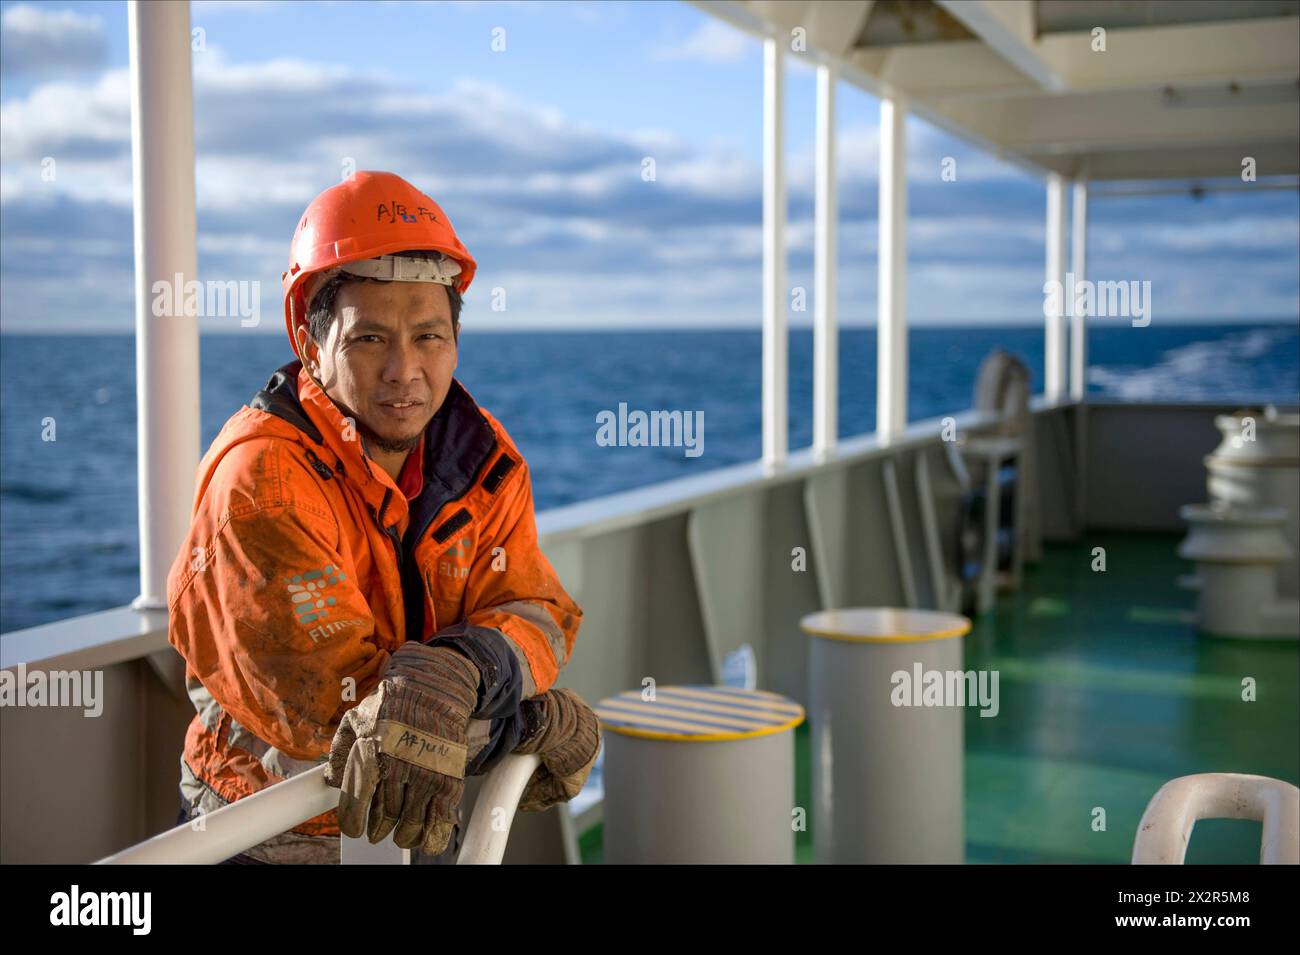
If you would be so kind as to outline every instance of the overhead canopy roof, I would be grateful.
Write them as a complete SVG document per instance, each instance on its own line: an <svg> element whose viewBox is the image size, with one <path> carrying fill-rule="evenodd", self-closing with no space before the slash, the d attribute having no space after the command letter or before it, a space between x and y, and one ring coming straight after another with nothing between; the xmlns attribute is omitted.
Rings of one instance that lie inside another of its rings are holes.
<svg viewBox="0 0 1300 955"><path fill-rule="evenodd" d="M839 62L843 78L879 95L903 95L913 110L943 128L1020 164L1090 181L1240 177L1244 157L1254 157L1257 177L1300 174L1300 0L876 0L698 0L696 5L751 32L786 34L803 26L810 57ZM1094 30L1104 29L1104 51L1095 48L1101 39Z"/></svg>

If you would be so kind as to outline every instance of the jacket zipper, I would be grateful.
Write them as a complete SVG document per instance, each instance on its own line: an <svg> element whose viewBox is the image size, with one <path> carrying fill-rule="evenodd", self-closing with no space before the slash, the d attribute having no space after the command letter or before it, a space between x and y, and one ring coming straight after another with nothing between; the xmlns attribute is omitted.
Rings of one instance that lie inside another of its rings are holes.
<svg viewBox="0 0 1300 955"><path fill-rule="evenodd" d="M393 544L395 551L395 557L399 573L399 585L401 584L404 555L400 539L395 529L385 525L384 516L391 497L391 490L385 488L385 495L378 511L372 509L372 513L381 531ZM402 593L402 610L404 619L406 614L405 601L405 586L400 588Z"/></svg>
<svg viewBox="0 0 1300 955"><path fill-rule="evenodd" d="M415 546L433 524L438 515L446 511L447 507L465 497L478 481L480 475L499 449L494 435L492 446L469 481L459 494L442 502L416 536L409 557L406 552L400 537L394 528L385 526L383 518L393 493L392 488L385 488L385 495L378 512L372 511L381 529L394 544L403 596L403 610L409 632L410 616L406 612L408 562L413 572L412 582L422 588L427 586L418 569L414 567L414 556ZM418 615L419 631L423 629L424 592L420 592L420 611ZM412 639L408 632L407 639Z"/></svg>
<svg viewBox="0 0 1300 955"><path fill-rule="evenodd" d="M385 526L383 518L393 493L391 489L385 489L385 496L376 517L381 529L394 545L399 573L399 583L401 588L404 625L406 639L419 641L423 639L424 595L419 589L412 589L411 584L422 585L418 572L415 572L413 581L409 579L413 570L413 552L408 555L394 526ZM419 593L418 613L415 606L408 607L408 601L415 602L412 593ZM410 619L415 611L415 620Z"/></svg>
<svg viewBox="0 0 1300 955"><path fill-rule="evenodd" d="M400 566L404 556L401 542L394 527L385 526L384 516L392 494L391 489L385 489L385 495L378 512L372 511L380 528L393 542L396 549L396 555Z"/></svg>

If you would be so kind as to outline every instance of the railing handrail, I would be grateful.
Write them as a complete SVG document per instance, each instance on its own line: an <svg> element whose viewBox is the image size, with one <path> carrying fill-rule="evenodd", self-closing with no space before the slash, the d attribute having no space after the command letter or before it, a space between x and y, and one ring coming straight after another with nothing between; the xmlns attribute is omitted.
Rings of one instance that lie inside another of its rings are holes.
<svg viewBox="0 0 1300 955"><path fill-rule="evenodd" d="M818 457L810 446L791 451L782 464L771 468L758 459L719 467L697 475L675 478L537 512L537 527L542 547L661 519L696 508L738 492L802 480L815 473L853 466L874 458L891 456L941 439L949 417L961 431L978 430L996 425L1001 419L1000 414L973 408L909 423L904 432L884 444L873 431L842 439L828 455ZM1045 412L1061 408L1063 404L1036 409Z"/></svg>
<svg viewBox="0 0 1300 955"><path fill-rule="evenodd" d="M324 782L324 764L212 812L207 813L101 860L98 864L155 864L166 863L215 864L336 807L339 791ZM486 776L466 831L457 864L499 864L503 856L513 817L525 787L539 763L538 756L509 754Z"/></svg>

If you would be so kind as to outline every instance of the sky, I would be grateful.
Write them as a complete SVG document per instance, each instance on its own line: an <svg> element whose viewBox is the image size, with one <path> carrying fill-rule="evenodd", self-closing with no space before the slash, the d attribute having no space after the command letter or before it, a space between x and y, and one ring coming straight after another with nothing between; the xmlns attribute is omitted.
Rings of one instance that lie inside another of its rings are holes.
<svg viewBox="0 0 1300 955"><path fill-rule="evenodd" d="M305 206L349 167L397 171L439 202L479 265L461 320L482 328L759 327L761 314L762 56L760 43L679 0L623 3L427 3L192 2L199 278L259 284L261 333L283 334L280 280L292 231ZM134 324L130 115L126 3L0 3L0 331L130 331ZM1295 192L1109 199L1090 206L1089 271L1092 278L1150 281L1153 321L1295 319L1300 312L1300 201ZM909 318L916 324L1042 322L1045 183L913 117L909 121ZM839 314L843 325L872 324L875 316L878 100L846 83L838 96ZM804 309L790 312L792 326L810 325L812 314L814 72L791 56L786 79L789 287L806 289ZM236 331L240 317L209 317L203 330ZM940 169L948 156L956 161L957 180L943 181ZM505 310L491 309L492 289L505 289ZM654 181L642 177L646 158L654 159Z"/></svg>

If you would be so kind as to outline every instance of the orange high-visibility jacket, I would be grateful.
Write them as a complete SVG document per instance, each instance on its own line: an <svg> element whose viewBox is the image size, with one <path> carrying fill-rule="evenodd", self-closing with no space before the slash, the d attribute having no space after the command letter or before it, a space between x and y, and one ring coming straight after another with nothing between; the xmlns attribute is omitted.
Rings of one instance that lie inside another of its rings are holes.
<svg viewBox="0 0 1300 955"><path fill-rule="evenodd" d="M503 427L455 380L425 433L424 489L409 503L390 476L367 456L351 423L296 361L278 370L261 392L226 423L198 467L192 527L169 572L170 642L186 660L187 683L198 712L186 735L182 761L182 790L192 811L210 811L319 764L326 756L342 715L372 691L391 652L407 638L452 646L475 662L483 676L478 707L469 728L470 773L481 772L516 745L523 730L520 702L550 688L572 651L582 612L565 591L537 543L530 478L526 463ZM306 839L338 836L336 812L330 811L292 830Z"/></svg>

